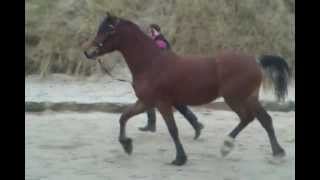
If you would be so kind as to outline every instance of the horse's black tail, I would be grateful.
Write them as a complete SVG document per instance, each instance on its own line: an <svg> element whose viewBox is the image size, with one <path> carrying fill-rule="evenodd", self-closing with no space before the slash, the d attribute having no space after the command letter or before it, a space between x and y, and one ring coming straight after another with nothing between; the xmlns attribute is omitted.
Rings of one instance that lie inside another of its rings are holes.
<svg viewBox="0 0 320 180"><path fill-rule="evenodd" d="M278 100L284 100L288 93L288 85L290 81L291 77L291 71L286 61L282 57L271 55L261 55L257 60L258 62L261 66L266 76L273 84L275 92L275 94Z"/></svg>

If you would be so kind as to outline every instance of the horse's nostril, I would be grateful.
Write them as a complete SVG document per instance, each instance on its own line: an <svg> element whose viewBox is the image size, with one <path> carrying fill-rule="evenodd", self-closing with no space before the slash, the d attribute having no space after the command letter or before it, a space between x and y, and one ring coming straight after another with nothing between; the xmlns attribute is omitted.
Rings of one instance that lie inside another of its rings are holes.
<svg viewBox="0 0 320 180"><path fill-rule="evenodd" d="M87 52L88 51L84 51L84 53L85 57L89 59L90 58Z"/></svg>
<svg viewBox="0 0 320 180"><path fill-rule="evenodd" d="M95 48L91 48L91 49L84 51L84 54L86 58L94 60L97 55L98 52L97 51Z"/></svg>

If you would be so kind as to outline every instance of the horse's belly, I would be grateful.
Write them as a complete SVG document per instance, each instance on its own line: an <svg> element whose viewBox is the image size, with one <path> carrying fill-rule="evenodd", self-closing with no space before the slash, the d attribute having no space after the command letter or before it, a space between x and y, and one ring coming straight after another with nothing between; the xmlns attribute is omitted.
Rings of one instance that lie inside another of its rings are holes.
<svg viewBox="0 0 320 180"><path fill-rule="evenodd" d="M218 93L214 91L212 92L202 92L202 93L200 92L201 95L198 94L200 93L195 93L191 96L193 96L193 98L191 98L189 103L187 104L192 105L200 105L209 103L217 98L218 98ZM208 94L205 94L206 93Z"/></svg>
<svg viewBox="0 0 320 180"><path fill-rule="evenodd" d="M191 85L183 90L181 90L179 94L175 96L176 102L176 104L195 105L200 105L209 103L219 97L217 85L214 84L210 86L201 86Z"/></svg>
<svg viewBox="0 0 320 180"><path fill-rule="evenodd" d="M215 100L216 98L217 100L217 96L210 96L210 97L202 99L200 98L192 100L187 101L183 103L179 103L179 104L190 105L196 105L194 106L198 105L202 105L207 104Z"/></svg>

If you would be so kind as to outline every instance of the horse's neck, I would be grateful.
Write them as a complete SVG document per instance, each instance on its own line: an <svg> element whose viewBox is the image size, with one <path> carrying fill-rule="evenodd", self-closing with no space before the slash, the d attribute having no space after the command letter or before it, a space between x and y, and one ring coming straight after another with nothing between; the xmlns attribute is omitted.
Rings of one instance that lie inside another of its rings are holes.
<svg viewBox="0 0 320 180"><path fill-rule="evenodd" d="M122 44L119 49L120 53L121 52L125 59L132 74L133 78L142 74L148 70L152 64L154 57L158 56L161 52L161 50L156 46L154 42L141 31L136 30L136 32L135 33L131 33L125 36L122 40Z"/></svg>

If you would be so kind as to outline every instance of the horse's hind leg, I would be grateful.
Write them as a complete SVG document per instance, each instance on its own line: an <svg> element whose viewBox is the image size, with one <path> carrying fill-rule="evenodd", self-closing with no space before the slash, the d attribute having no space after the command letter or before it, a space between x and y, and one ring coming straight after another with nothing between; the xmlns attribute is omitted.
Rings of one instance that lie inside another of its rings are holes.
<svg viewBox="0 0 320 180"><path fill-rule="evenodd" d="M271 145L274 157L275 156L281 157L285 155L285 151L283 149L279 144L276 137L273 126L271 117L262 106L259 101L257 97L250 97L243 103L242 104L238 103L234 103L234 102L227 99L226 100L227 103L230 107L233 110L237 113L240 118L240 122L237 126L237 127L233 129L229 136L224 142L224 144L221 150L222 155L224 156L230 153L230 152L234 146L234 140L237 135L256 117L263 127L267 132Z"/></svg>
<svg viewBox="0 0 320 180"><path fill-rule="evenodd" d="M223 157L227 155L231 152L234 147L234 142L236 137L248 124L254 120L254 114L250 109L249 103L241 103L237 101L235 101L231 99L225 98L226 103L227 103L232 110L239 116L240 120L239 124L232 130L224 141L223 145L220 150Z"/></svg>
<svg viewBox="0 0 320 180"><path fill-rule="evenodd" d="M126 137L126 131L125 129L127 121L133 116L142 113L143 111L144 113L147 108L142 102L138 100L135 104L128 107L122 114L119 121L120 125L120 130L119 141L123 147L126 153L131 154L132 152L132 142L131 138Z"/></svg>
<svg viewBox="0 0 320 180"><path fill-rule="evenodd" d="M257 105L256 116L259 121L265 130L266 130L270 141L273 154L273 156L280 157L281 157L285 156L285 152L283 148L279 144L275 134L274 128L272 123L272 119L271 117L262 106L258 101Z"/></svg>
<svg viewBox="0 0 320 180"><path fill-rule="evenodd" d="M174 142L176 149L176 158L172 163L172 164L177 165L182 165L186 163L187 159L184 149L181 143L179 138L178 129L175 122L173 114L171 105L170 104L166 104L162 103L157 106L166 124L170 134Z"/></svg>

